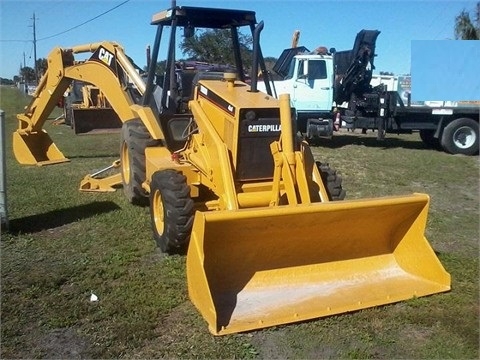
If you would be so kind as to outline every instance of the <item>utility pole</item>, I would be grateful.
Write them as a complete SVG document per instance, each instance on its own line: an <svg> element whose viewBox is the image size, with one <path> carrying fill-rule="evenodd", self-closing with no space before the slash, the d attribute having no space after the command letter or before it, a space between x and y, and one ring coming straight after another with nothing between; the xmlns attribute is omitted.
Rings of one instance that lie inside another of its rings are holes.
<svg viewBox="0 0 480 360"><path fill-rule="evenodd" d="M28 94L28 86L27 82L28 82L26 71L26 65L25 52L23 52L23 66L24 70L22 74L22 75L24 82L24 90L25 94Z"/></svg>
<svg viewBox="0 0 480 360"><path fill-rule="evenodd" d="M34 67L35 79L35 83L38 84L38 77L37 62L36 43L36 24L35 11L33 14L33 37L34 55Z"/></svg>

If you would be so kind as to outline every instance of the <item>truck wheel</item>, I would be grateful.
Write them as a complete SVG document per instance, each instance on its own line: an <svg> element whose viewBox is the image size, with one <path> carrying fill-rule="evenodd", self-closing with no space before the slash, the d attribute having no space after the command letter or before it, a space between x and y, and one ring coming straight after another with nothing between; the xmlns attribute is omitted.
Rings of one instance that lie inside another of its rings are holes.
<svg viewBox="0 0 480 360"><path fill-rule="evenodd" d="M441 143L444 150L450 153L455 154L474 155L479 153L479 124L472 119L466 118L460 118L453 121L446 126L443 132Z"/></svg>
<svg viewBox="0 0 480 360"><path fill-rule="evenodd" d="M186 177L182 174L174 170L167 169L155 172L152 177L150 188L150 207L151 221L155 240L158 247L164 252L172 254L184 252L190 238L194 216L194 203L190 196L190 190L186 182Z"/></svg>
<svg viewBox="0 0 480 360"><path fill-rule="evenodd" d="M120 151L121 169L123 188L124 193L130 203L144 206L148 204L148 200L146 192L142 187L142 183L146 180L146 170L145 149L150 146L158 145L158 141L151 138L146 128L138 118L124 123L122 127L122 131Z"/></svg>
<svg viewBox="0 0 480 360"><path fill-rule="evenodd" d="M427 129L424 129L420 130L420 137L422 141L426 146L426 147L434 149L439 149L441 148L439 139L434 137L435 131L436 130Z"/></svg>
<svg viewBox="0 0 480 360"><path fill-rule="evenodd" d="M321 175L322 179L327 191L330 201L337 201L344 200L346 195L346 191L342 187L342 179L335 169L329 166L329 164L323 163L317 161L316 164L319 171Z"/></svg>

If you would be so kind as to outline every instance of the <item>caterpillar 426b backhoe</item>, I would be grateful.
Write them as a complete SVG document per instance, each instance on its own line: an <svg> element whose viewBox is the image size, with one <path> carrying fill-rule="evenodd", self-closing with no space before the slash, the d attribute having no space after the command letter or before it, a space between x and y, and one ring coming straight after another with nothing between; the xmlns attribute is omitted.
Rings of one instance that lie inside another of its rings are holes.
<svg viewBox="0 0 480 360"><path fill-rule="evenodd" d="M250 11L181 7L176 6L153 16L152 24L158 27L150 64L157 63L164 33L169 35L166 72L157 76L153 64L145 81L139 76L119 45L107 42L52 50L48 58L49 66L30 105L18 116L19 128L14 134L14 150L17 160L24 164L48 164L67 160L42 128L45 119L72 80L81 80L97 86L103 92L123 123L118 175L102 178L95 175L86 176L81 183L81 189L87 191L109 191L114 184L122 184L127 197L133 204L149 198L154 237L162 251L169 253L187 249L187 278L190 297L208 323L210 331L217 335L249 330L336 314L450 290L450 276L444 269L424 236L429 200L426 194L347 201L332 201L345 197L334 172L316 163L308 146L297 139L288 94L278 100L257 90L258 68L268 80L258 38L264 23L257 24L254 12ZM230 30L236 73L196 72L178 71L175 58L177 30L184 29L184 36L192 36L198 28ZM241 28L251 29L253 37L252 77L247 81L243 67L238 35ZM74 53L91 52L91 58L75 62Z"/></svg>

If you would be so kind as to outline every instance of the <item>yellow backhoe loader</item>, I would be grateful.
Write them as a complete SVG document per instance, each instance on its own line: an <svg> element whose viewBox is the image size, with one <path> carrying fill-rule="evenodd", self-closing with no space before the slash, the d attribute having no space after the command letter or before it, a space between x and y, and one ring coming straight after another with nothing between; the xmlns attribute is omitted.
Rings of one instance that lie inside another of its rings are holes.
<svg viewBox="0 0 480 360"><path fill-rule="evenodd" d="M42 127L55 102L73 80L85 81L101 89L123 123L120 160L109 167L119 168L118 174L102 178L98 174L86 175L79 188L85 191L108 191L121 183L130 203L140 203L149 198L154 237L161 250L168 253L187 251L187 276L189 296L207 322L213 335L223 335L352 311L450 290L450 276L444 269L424 235L430 198L425 194L346 201L341 201L345 195L335 171L315 161L307 144L297 138L288 95L281 95L279 100L257 90L258 68L269 83L259 43L263 22L257 23L254 11L231 10L175 6L153 16L152 23L158 27L150 64L157 64L163 36L168 38L166 70L165 74L155 74L155 65L150 66L146 81L138 75L120 45L108 42L53 50L48 57L49 67L30 105L18 116L19 126L14 135L14 152L19 163L40 165L68 161ZM177 30L183 29L185 37L193 36L199 28L230 30L236 73L178 71L175 56ZM237 34L243 28L250 29L253 36L252 77L247 82ZM75 62L74 54L91 51L91 58Z"/></svg>
<svg viewBox="0 0 480 360"><path fill-rule="evenodd" d="M115 111L110 105L104 94L98 87L75 80L70 85L64 97L63 105L64 113L64 122L72 128L76 134L80 134L112 131L121 128L122 124Z"/></svg>

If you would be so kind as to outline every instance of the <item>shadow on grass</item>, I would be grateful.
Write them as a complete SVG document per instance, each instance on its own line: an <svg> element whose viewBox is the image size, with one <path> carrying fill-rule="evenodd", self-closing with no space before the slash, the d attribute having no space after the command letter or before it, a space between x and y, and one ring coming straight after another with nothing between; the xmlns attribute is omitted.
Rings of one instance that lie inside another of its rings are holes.
<svg viewBox="0 0 480 360"><path fill-rule="evenodd" d="M401 138L395 137L395 134L387 134L385 140L378 140L374 137L362 134L336 134L330 139L321 138L311 142L310 146L320 146L328 148L339 148L351 145L360 145L375 148L387 149L398 148L422 150L437 150L428 147L419 139L418 141L410 140L406 140Z"/></svg>
<svg viewBox="0 0 480 360"><path fill-rule="evenodd" d="M9 233L15 235L40 232L41 231L58 227L98 215L114 211L120 209L120 207L114 203L109 201L104 201L100 202L94 202L69 208L60 209L47 212L42 214L38 214L16 219L9 220Z"/></svg>

